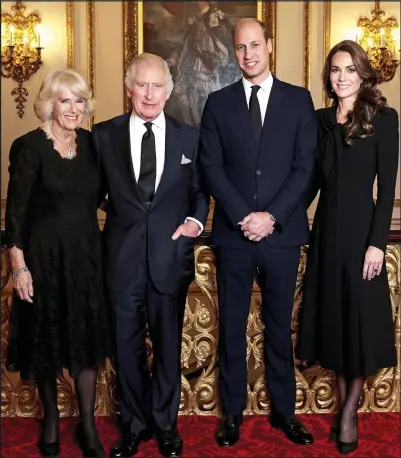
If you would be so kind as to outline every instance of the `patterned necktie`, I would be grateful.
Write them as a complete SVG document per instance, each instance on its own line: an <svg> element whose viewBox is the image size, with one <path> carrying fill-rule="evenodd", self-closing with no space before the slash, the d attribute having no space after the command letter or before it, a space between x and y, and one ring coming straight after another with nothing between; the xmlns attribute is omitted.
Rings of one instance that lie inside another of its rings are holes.
<svg viewBox="0 0 401 458"><path fill-rule="evenodd" d="M262 127L261 112L258 98L257 93L261 87L257 85L251 87L252 91L249 104L249 112L255 138L256 144L259 148L259 144L261 135Z"/></svg>
<svg viewBox="0 0 401 458"><path fill-rule="evenodd" d="M156 172L156 158L155 137L152 128L152 123L146 122L144 125L147 130L143 135L141 147L141 160L140 173L138 181L138 187L141 195L145 203L150 203L152 200L155 192Z"/></svg>

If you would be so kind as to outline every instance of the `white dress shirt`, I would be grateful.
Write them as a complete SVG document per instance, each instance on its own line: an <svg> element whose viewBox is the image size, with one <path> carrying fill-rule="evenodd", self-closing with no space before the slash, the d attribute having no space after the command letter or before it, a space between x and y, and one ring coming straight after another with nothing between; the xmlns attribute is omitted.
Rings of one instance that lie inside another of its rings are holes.
<svg viewBox="0 0 401 458"><path fill-rule="evenodd" d="M273 83L273 78L271 73L269 73L268 77L262 82L259 85L261 89L257 92L257 95L260 107L261 113L262 126L263 126L269 98L271 91ZM243 77L242 80L248 106L249 107L250 100L252 89L253 84Z"/></svg>
<svg viewBox="0 0 401 458"><path fill-rule="evenodd" d="M144 124L147 122L133 112L130 118L130 124L129 128L130 132L130 141L132 162L136 181L138 182L140 174L141 160L141 151L142 139L147 130ZM162 177L165 161L166 122L164 112L161 112L159 116L154 120L152 122L152 130L155 137L156 159L156 168L155 193L156 193ZM185 222L190 220L196 222L200 228L198 235L203 231L204 227L197 219L190 217L186 217Z"/></svg>

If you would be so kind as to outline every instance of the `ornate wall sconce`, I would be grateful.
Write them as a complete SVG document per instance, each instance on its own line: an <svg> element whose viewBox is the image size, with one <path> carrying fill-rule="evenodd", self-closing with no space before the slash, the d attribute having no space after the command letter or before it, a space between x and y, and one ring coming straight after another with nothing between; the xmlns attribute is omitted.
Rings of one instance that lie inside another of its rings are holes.
<svg viewBox="0 0 401 458"><path fill-rule="evenodd" d="M40 41L40 32L39 25L41 21L37 13L32 13L26 17L25 12L25 6L23 6L21 1L17 1L15 6L11 7L12 11L12 15L4 13L1 14L1 76L7 78L11 78L18 83L18 86L11 91L11 95L15 97L15 101L17 104L17 113L21 119L24 114L25 103L27 102L28 90L23 87L23 83L29 80L33 74L37 72L42 63L41 56L42 47Z"/></svg>
<svg viewBox="0 0 401 458"><path fill-rule="evenodd" d="M359 18L357 25L360 29L361 33L356 40L368 54L371 62L373 66L380 76L380 82L386 82L392 80L396 72L397 67L400 63L396 55L396 40L393 38L398 31L398 21L393 17L383 20L385 12L380 9L380 1L376 1L374 10L371 11L372 16L371 20L364 16Z"/></svg>

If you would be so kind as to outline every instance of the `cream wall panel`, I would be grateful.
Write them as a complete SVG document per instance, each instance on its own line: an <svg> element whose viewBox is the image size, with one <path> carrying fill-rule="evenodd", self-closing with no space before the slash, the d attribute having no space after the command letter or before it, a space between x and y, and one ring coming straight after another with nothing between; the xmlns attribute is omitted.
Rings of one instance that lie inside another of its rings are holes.
<svg viewBox="0 0 401 458"><path fill-rule="evenodd" d="M279 2L277 4L277 61L276 74L279 79L301 87L303 83L303 24L302 20L303 16L303 2Z"/></svg>
<svg viewBox="0 0 401 458"><path fill-rule="evenodd" d="M122 2L95 2L95 22L96 54L95 58L96 92L95 97L97 101L96 110L96 122L105 120L123 113L123 83L124 79L123 68L123 59Z"/></svg>
<svg viewBox="0 0 401 458"><path fill-rule="evenodd" d="M322 84L321 75L324 63L323 34L323 2L311 2L310 50L310 92L316 109L321 108L322 106Z"/></svg>
<svg viewBox="0 0 401 458"><path fill-rule="evenodd" d="M2 114L1 129L1 179L1 196L3 200L6 196L8 181L9 150L13 140L30 130L34 129L40 124L33 111L33 104L35 97L46 74L51 70L59 68L65 68L67 64L66 12L66 2L24 2L26 8L26 14L37 11L42 21L41 28L41 44L44 49L42 53L43 64L38 71L24 86L29 93L24 116L21 120L17 114L16 105L10 92L18 84L10 79L1 78L1 110ZM11 12L11 6L16 3L6 1L1 4L2 12Z"/></svg>

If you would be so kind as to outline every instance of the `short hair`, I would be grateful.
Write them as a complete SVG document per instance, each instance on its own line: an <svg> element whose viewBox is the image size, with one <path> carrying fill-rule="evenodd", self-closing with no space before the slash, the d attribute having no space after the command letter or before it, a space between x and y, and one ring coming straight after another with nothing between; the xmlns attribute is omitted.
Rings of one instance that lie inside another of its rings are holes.
<svg viewBox="0 0 401 458"><path fill-rule="evenodd" d="M267 26L264 22L261 21L256 18L243 18L238 21L233 30L233 38L234 38L237 28L243 23L249 22L253 22L257 24L261 27L263 35L265 39L266 43L271 37L271 35Z"/></svg>
<svg viewBox="0 0 401 458"><path fill-rule="evenodd" d="M149 53L143 53L136 56L129 65L125 77L125 84L127 89L131 91L133 90L134 81L135 77L135 72L138 66L145 64L156 64L163 67L165 72L166 80L166 84L168 95L170 95L174 87L172 76L170 72L169 65L164 59L157 55Z"/></svg>
<svg viewBox="0 0 401 458"><path fill-rule="evenodd" d="M53 110L53 105L56 95L64 90L69 90L76 96L83 99L85 103L85 115L89 117L93 115L95 103L95 101L92 97L92 93L85 79L78 73L70 69L51 71L46 77L43 82L36 97L34 104L34 110L37 117L43 122L49 119Z"/></svg>

